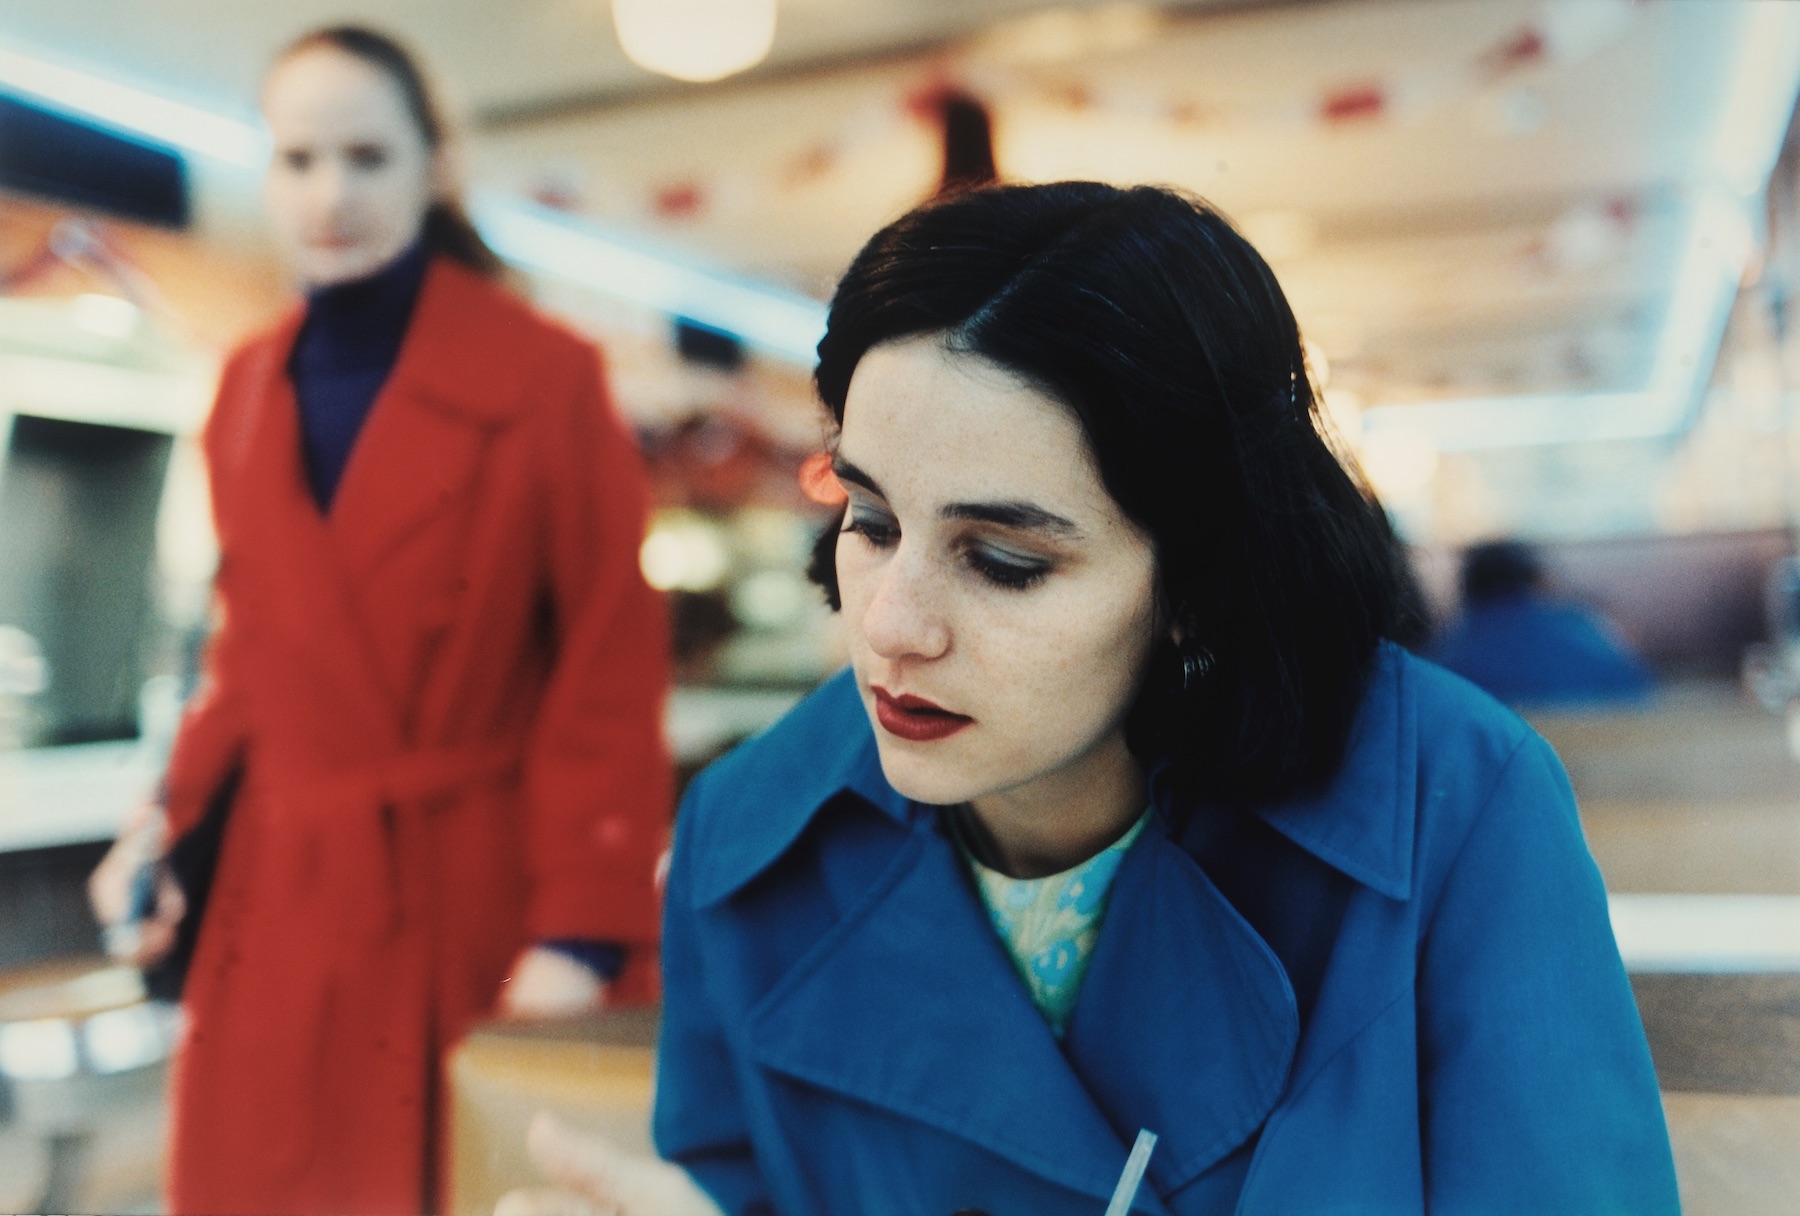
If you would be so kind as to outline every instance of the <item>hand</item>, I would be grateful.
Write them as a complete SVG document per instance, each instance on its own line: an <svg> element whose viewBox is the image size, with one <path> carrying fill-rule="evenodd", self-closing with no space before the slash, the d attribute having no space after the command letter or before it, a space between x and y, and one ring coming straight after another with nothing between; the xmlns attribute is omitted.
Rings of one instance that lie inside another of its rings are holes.
<svg viewBox="0 0 1800 1216"><path fill-rule="evenodd" d="M535 946L521 952L501 990L498 1009L503 1016L524 1021L574 1016L597 1012L603 1007L606 988L604 982L585 966L561 952Z"/></svg>
<svg viewBox="0 0 1800 1216"><path fill-rule="evenodd" d="M160 807L146 802L127 814L120 835L88 879L88 898L97 920L105 927L122 925L132 912L133 887L144 867L156 864L162 856L166 827ZM109 941L109 951L122 961L146 969L165 958L174 947L178 928L188 909L181 887L166 873L157 874L155 896L150 914L138 923L136 933L128 935L123 949Z"/></svg>
<svg viewBox="0 0 1800 1216"><path fill-rule="evenodd" d="M504 1195L496 1207L494 1216L723 1216L722 1212L682 1168L656 1158L628 1154L603 1137L575 1134L546 1112L534 1117L526 1140L531 1159L557 1187L514 1190Z"/></svg>

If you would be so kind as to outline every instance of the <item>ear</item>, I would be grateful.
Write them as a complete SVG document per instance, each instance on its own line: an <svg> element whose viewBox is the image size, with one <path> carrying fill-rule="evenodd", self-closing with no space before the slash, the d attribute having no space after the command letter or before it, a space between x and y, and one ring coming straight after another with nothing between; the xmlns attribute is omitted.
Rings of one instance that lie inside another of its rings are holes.
<svg viewBox="0 0 1800 1216"><path fill-rule="evenodd" d="M1188 614L1183 607L1175 604L1166 589L1161 586L1160 581L1155 593L1152 629L1153 636L1163 636L1178 649L1192 629Z"/></svg>

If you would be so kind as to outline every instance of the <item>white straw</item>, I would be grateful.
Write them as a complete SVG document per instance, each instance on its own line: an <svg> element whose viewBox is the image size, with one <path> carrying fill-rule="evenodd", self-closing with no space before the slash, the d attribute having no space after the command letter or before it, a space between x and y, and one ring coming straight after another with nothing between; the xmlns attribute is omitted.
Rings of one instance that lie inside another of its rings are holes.
<svg viewBox="0 0 1800 1216"><path fill-rule="evenodd" d="M1139 1133L1106 1212L1106 1216L1126 1216L1135 1198L1152 1152L1157 1141L1157 1135L1144 1128Z"/></svg>

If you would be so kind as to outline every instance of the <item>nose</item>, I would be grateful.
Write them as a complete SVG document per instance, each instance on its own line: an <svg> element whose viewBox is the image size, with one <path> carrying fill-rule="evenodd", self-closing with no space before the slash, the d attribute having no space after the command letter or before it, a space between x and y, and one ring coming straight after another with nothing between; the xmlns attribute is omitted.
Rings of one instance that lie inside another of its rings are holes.
<svg viewBox="0 0 1800 1216"><path fill-rule="evenodd" d="M874 591L863 612L860 626L866 643L879 657L889 660L940 658L950 649L951 631L939 604L935 578L927 563L910 552L904 543L880 569Z"/></svg>
<svg viewBox="0 0 1800 1216"><path fill-rule="evenodd" d="M325 218L335 220L344 209L350 195L350 175L346 166L337 157L325 158L313 171L311 186L312 199Z"/></svg>

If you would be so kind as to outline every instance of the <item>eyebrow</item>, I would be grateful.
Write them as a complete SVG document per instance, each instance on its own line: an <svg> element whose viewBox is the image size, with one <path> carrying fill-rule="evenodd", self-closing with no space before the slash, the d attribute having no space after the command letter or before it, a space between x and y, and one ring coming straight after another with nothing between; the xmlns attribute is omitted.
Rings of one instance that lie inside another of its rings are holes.
<svg viewBox="0 0 1800 1216"><path fill-rule="evenodd" d="M991 524L1012 529L1047 533L1069 538L1081 537L1081 529L1071 520L1031 503L1015 500L989 502L960 502L948 504L939 510L943 518ZM885 500L886 495L872 477L852 463L839 456L833 458L833 471L839 480L859 486Z"/></svg>

